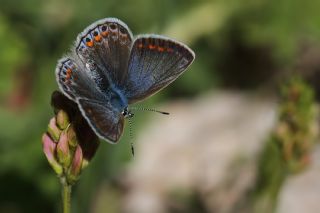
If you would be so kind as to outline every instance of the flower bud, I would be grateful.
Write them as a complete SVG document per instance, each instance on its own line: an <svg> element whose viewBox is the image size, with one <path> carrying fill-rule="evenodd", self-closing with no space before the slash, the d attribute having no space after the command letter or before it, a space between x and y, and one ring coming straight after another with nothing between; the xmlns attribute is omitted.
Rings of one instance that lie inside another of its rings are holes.
<svg viewBox="0 0 320 213"><path fill-rule="evenodd" d="M56 119L54 116L52 119L51 118L48 126L48 129L47 130L51 137L54 141L58 141L59 139L60 133L61 135L61 130L57 127L56 123Z"/></svg>
<svg viewBox="0 0 320 213"><path fill-rule="evenodd" d="M79 177L82 167L83 155L82 150L80 146L77 146L74 154L73 159L69 173L67 179L68 179L70 183L74 183Z"/></svg>
<svg viewBox="0 0 320 213"><path fill-rule="evenodd" d="M59 163L60 163L64 166L62 167L67 167L70 165L71 161L71 156L69 147L68 138L66 131L63 131L60 136L59 141L58 140L56 151L57 149L57 156Z"/></svg>
<svg viewBox="0 0 320 213"><path fill-rule="evenodd" d="M62 130L67 128L70 123L69 120L69 118L66 112L62 110L59 110L56 116L56 122L58 127Z"/></svg>
<svg viewBox="0 0 320 213"><path fill-rule="evenodd" d="M82 169L86 168L89 164L89 160L88 160L84 158L83 158L82 162L82 166L81 169Z"/></svg>
<svg viewBox="0 0 320 213"><path fill-rule="evenodd" d="M63 170L62 166L58 163L55 157L55 150L57 145L47 134L43 134L42 138L43 150L46 157L49 163L57 174L60 175L62 174Z"/></svg>
<svg viewBox="0 0 320 213"><path fill-rule="evenodd" d="M67 133L68 139L70 147L71 147L75 148L78 144L78 143L75 130L74 131L74 126L72 125L68 128Z"/></svg>

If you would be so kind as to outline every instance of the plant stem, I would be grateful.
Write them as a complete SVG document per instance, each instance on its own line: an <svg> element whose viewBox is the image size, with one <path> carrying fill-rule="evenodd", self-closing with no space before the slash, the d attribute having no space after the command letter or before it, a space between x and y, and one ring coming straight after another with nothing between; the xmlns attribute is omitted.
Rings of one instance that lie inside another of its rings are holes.
<svg viewBox="0 0 320 213"><path fill-rule="evenodd" d="M68 182L64 179L61 179L62 187L62 195L63 209L63 213L71 213L71 185L67 183Z"/></svg>

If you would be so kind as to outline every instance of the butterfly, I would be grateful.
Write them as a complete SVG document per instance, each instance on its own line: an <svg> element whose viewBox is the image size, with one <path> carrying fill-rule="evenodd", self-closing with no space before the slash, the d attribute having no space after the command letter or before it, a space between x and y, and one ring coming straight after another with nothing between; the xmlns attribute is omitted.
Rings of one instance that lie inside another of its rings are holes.
<svg viewBox="0 0 320 213"><path fill-rule="evenodd" d="M62 93L77 104L82 114L92 129L100 138L112 143L117 143L122 135L124 127L124 118L133 116L128 105L142 100L154 94L168 85L180 76L194 60L195 56L194 52L187 46L177 41L163 36L150 34L139 35L134 38L130 30L126 24L118 19L114 18L107 18L96 21L86 28L83 32L79 34L74 45L68 54L59 60L55 72L58 85Z"/></svg>

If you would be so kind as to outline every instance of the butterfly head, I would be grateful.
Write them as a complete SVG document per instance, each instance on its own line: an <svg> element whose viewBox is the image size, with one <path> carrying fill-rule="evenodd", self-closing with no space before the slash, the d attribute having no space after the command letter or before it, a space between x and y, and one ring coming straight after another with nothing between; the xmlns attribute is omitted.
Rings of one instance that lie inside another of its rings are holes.
<svg viewBox="0 0 320 213"><path fill-rule="evenodd" d="M127 108L129 107L125 107L123 111L122 110L122 115L126 118L131 118L135 115Z"/></svg>

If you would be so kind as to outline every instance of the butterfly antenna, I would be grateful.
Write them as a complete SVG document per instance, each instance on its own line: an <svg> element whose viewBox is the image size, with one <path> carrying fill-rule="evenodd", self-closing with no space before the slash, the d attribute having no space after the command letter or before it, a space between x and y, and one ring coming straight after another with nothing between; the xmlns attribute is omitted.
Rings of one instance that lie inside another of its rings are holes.
<svg viewBox="0 0 320 213"><path fill-rule="evenodd" d="M146 111L156 112L161 114L168 115L171 113L167 112L161 111L154 109L147 108L141 107L133 107L129 109L135 110Z"/></svg>
<svg viewBox="0 0 320 213"><path fill-rule="evenodd" d="M129 135L130 139L131 151L133 158L135 153L134 150L133 138L132 133L132 119L131 118L133 117L128 117L129 125Z"/></svg>

